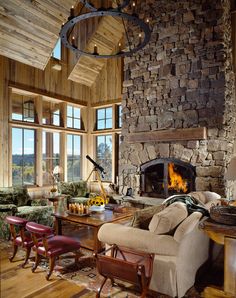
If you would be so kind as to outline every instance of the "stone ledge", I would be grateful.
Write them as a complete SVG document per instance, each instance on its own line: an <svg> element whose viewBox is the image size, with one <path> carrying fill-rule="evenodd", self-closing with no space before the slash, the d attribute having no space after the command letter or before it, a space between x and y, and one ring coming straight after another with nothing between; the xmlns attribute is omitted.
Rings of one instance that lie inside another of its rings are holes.
<svg viewBox="0 0 236 298"><path fill-rule="evenodd" d="M148 206L161 205L164 200L163 198L156 198L148 197L132 196L113 195L113 197L117 202L117 203L121 204L123 202L128 202L134 205L141 205Z"/></svg>

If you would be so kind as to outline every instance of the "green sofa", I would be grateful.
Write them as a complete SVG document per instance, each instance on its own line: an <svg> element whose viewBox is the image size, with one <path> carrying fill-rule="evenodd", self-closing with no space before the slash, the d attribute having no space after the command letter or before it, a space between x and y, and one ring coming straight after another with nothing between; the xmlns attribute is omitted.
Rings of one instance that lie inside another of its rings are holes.
<svg viewBox="0 0 236 298"><path fill-rule="evenodd" d="M0 239L8 239L10 234L8 225L5 221L6 215L13 215L27 219L27 220L50 226L53 226L53 215L52 217L53 207L51 206L47 206L47 201L43 200L32 200L29 195L27 189L23 187L14 187L10 188L1 188L0 191Z"/></svg>
<svg viewBox="0 0 236 298"><path fill-rule="evenodd" d="M74 182L60 182L59 187L59 192L68 196L67 203L67 205L71 203L81 203L86 204L89 198L87 190L87 185L86 181L80 180L82 181Z"/></svg>

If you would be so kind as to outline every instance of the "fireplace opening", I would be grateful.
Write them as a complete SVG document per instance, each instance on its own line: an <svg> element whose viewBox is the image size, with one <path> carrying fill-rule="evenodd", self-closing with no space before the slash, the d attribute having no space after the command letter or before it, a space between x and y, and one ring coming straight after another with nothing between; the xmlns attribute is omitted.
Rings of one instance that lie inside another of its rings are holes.
<svg viewBox="0 0 236 298"><path fill-rule="evenodd" d="M174 194L181 194L188 193L195 190L195 178L196 176L195 167L190 164L177 159L171 158L164 159L156 159L148 162L142 165L141 166L140 196L159 197L166 198Z"/></svg>

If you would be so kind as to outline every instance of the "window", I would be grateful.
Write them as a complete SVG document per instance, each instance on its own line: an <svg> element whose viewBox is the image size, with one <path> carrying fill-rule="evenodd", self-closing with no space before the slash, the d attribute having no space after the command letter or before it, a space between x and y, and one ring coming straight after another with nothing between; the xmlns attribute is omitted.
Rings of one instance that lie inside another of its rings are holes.
<svg viewBox="0 0 236 298"><path fill-rule="evenodd" d="M69 105L67 105L67 127L70 128L81 129L81 112L80 108Z"/></svg>
<svg viewBox="0 0 236 298"><path fill-rule="evenodd" d="M33 129L16 128L12 128L12 185L35 185L35 130Z"/></svg>
<svg viewBox="0 0 236 298"><path fill-rule="evenodd" d="M96 119L97 121L97 130L108 129L112 128L112 107L109 107L105 108L97 109Z"/></svg>
<svg viewBox="0 0 236 298"><path fill-rule="evenodd" d="M112 135L101 135L96 137L96 159L97 163L103 167L106 173L103 178L103 180L110 181L112 180Z"/></svg>
<svg viewBox="0 0 236 298"><path fill-rule="evenodd" d="M57 58L55 59L61 60L61 39L59 38L56 44L52 53L52 57Z"/></svg>
<svg viewBox="0 0 236 298"><path fill-rule="evenodd" d="M52 174L55 167L60 165L60 135L59 133L43 131L43 142L42 155L43 153L42 160L43 181L43 185L51 185L53 182Z"/></svg>
<svg viewBox="0 0 236 298"><path fill-rule="evenodd" d="M67 180L70 181L77 181L81 179L81 136L69 134L67 136Z"/></svg>
<svg viewBox="0 0 236 298"><path fill-rule="evenodd" d="M12 94L12 120L24 121L29 122L35 122L35 107L34 98L28 97L30 96L25 96L17 94Z"/></svg>
<svg viewBox="0 0 236 298"><path fill-rule="evenodd" d="M121 128L122 124L122 107L123 106L119 105L117 107L117 128Z"/></svg>
<svg viewBox="0 0 236 298"><path fill-rule="evenodd" d="M60 126L60 106L58 103L47 101L43 101L43 116L42 123L44 124L51 125Z"/></svg>

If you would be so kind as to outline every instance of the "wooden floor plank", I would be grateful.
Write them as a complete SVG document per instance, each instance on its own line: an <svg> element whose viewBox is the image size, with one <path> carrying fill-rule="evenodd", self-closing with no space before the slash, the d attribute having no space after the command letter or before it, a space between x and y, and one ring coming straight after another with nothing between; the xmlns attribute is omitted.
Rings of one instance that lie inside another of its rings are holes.
<svg viewBox="0 0 236 298"><path fill-rule="evenodd" d="M41 268L37 268L35 273L32 273L31 270L32 263L27 264L25 268L21 268L20 266L23 262L22 258L16 255L14 262L10 262L8 258L11 254L11 248L3 249L1 247L0 258L0 271L1 275L0 280L0 297L9 298L43 298L48 297L52 298L61 297L65 298L76 297L90 298L95 297L95 293L88 290L84 287L60 278L53 274L52 275L49 282L45 279L46 271Z"/></svg>

